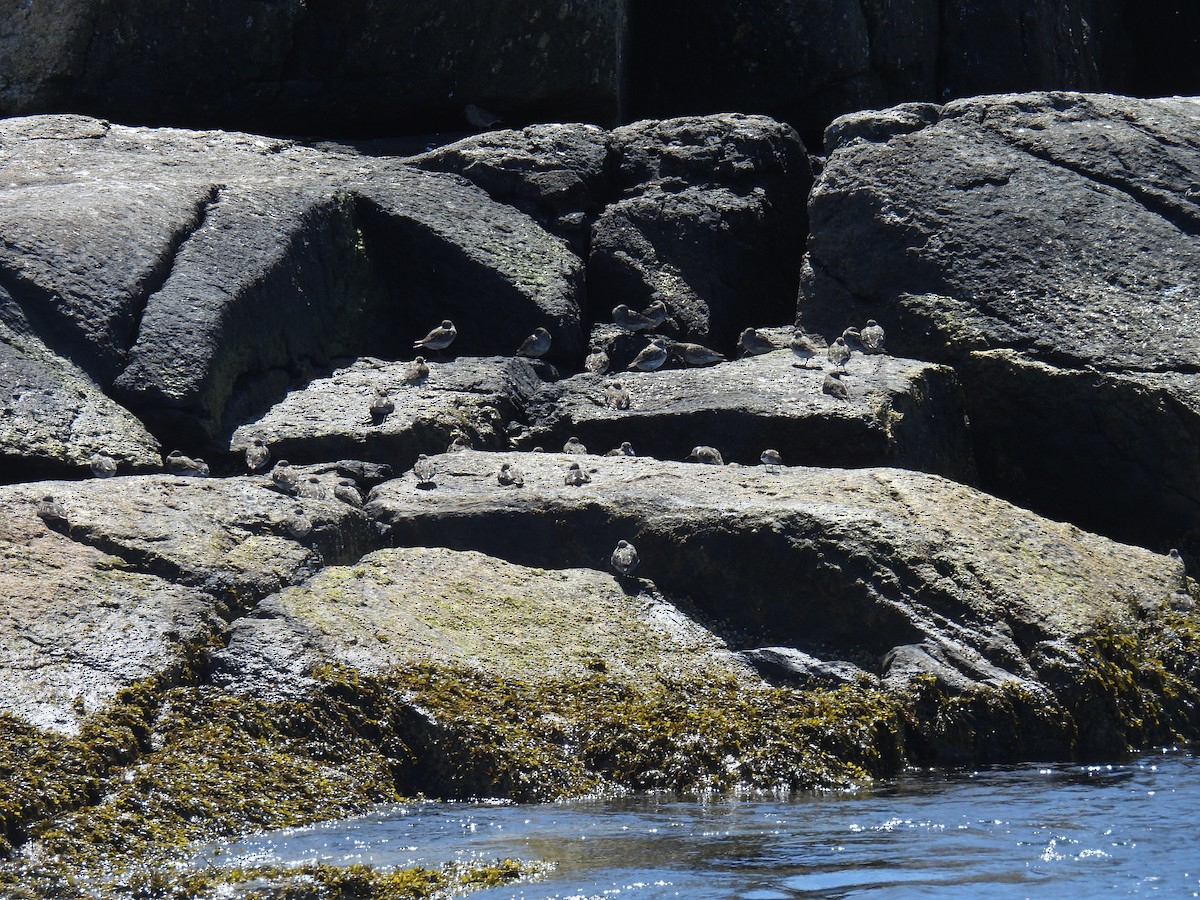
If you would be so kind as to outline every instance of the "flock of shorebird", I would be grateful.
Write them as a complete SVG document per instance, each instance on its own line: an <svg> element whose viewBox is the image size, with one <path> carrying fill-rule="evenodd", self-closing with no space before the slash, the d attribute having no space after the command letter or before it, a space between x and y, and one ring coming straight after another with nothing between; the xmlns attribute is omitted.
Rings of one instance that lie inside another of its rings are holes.
<svg viewBox="0 0 1200 900"><path fill-rule="evenodd" d="M868 355L885 353L885 331L873 318L861 329L849 327L827 347L797 327L788 346L797 360L793 367L808 369L812 360L825 357L834 368L825 375L822 392L837 399L848 399L848 391L840 379L855 348ZM652 334L648 343L625 368L633 372L657 371L672 357L688 367L704 367L727 361L724 355L705 346ZM363 498L353 479L340 478L331 490L315 474L303 479L283 458L270 469L271 487L289 496L337 500L359 507ZM664 301L656 300L639 312L621 303L611 311L614 325L628 333L650 333L663 326L671 315ZM201 457L191 458L174 449L165 457L165 472L182 477L207 477L211 470ZM413 344L414 348L439 354L451 346L459 334L453 322L447 319ZM759 355L781 349L768 333L747 327L739 336L738 347L742 356ZM521 344L515 355L536 359L547 355L553 340L547 328L537 327ZM610 565L622 576L630 575L640 562L637 551L629 541L621 540L613 552ZM245 451L245 462L250 473L265 473L271 461L270 449L262 438L255 438ZM372 426L381 426L396 406L386 390L377 387L368 409ZM49 494L36 503L36 513L50 526L64 526L68 517L62 505ZM621 381L609 381L604 388L604 405L616 410L630 409L631 394ZM420 454L412 469L419 487L436 486L437 466L426 454ZM285 522L288 533L298 540L307 537L314 527L299 504ZM424 356L417 356L402 372L401 383L416 386L431 374ZM109 455L98 451L89 460L94 477L107 478L117 474L117 462ZM610 359L602 348L593 346L584 363L584 370L600 376L609 371ZM702 464L725 465L721 454L714 446L695 446L686 459ZM522 487L525 482L523 473L513 464L505 461L495 476L501 486ZM563 477L565 486L579 486L591 482L589 472L577 461L570 464ZM779 451L767 448L759 458L768 471L777 472L783 461ZM563 447L563 453L579 455L589 453L578 437L570 437ZM630 442L626 441L605 456L636 456ZM447 449L448 453L471 448L470 443L458 435Z"/></svg>

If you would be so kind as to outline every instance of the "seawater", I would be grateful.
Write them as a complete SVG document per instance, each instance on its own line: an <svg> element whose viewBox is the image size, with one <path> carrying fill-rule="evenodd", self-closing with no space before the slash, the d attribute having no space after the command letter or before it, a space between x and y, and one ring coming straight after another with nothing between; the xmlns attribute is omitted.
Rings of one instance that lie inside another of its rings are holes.
<svg viewBox="0 0 1200 900"><path fill-rule="evenodd" d="M1200 759L1190 752L1144 756L1121 766L1036 765L967 772L917 772L853 793L683 800L652 795L540 805L489 803L427 803L390 807L366 816L259 836L204 853L196 864L327 862L397 867L513 857L556 864L546 880L474 893L471 897L576 900L595 898L738 898L742 900L787 900L791 898L955 898L1200 896Z"/></svg>

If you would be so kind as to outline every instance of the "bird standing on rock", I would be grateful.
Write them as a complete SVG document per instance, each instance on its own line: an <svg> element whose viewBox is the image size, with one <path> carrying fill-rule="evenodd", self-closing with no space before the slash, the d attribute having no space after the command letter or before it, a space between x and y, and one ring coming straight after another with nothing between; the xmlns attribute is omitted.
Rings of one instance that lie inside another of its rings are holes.
<svg viewBox="0 0 1200 900"><path fill-rule="evenodd" d="M752 328L746 328L739 337L739 344L747 355L760 355L771 352L777 348L767 335Z"/></svg>
<svg viewBox="0 0 1200 900"><path fill-rule="evenodd" d="M654 329L655 325L654 321L638 312L631 309L626 304L620 304L612 310L613 323L627 331L635 332L650 331Z"/></svg>
<svg viewBox="0 0 1200 900"><path fill-rule="evenodd" d="M270 461L270 452L263 438L257 437L252 440L252 444L245 449L245 461L249 472L258 472L263 470Z"/></svg>
<svg viewBox="0 0 1200 900"><path fill-rule="evenodd" d="M610 361L606 352L599 348L592 348L584 363L584 370L596 375L601 375L608 370Z"/></svg>
<svg viewBox="0 0 1200 900"><path fill-rule="evenodd" d="M884 329L874 319L870 319L862 330L860 337L864 352L872 354L879 354L885 352L884 347L886 335Z"/></svg>
<svg viewBox="0 0 1200 900"><path fill-rule="evenodd" d="M199 457L193 459L186 456L177 450L173 450L168 455L165 462L166 471L170 474L182 477L207 477L210 473L208 465Z"/></svg>
<svg viewBox="0 0 1200 900"><path fill-rule="evenodd" d="M725 357L721 353L699 344L687 342L672 342L670 346L671 353L679 360L692 367L702 367L725 361Z"/></svg>
<svg viewBox="0 0 1200 900"><path fill-rule="evenodd" d="M402 384L409 385L415 384L424 380L429 376L430 370L423 356L418 356L405 368L401 378Z"/></svg>
<svg viewBox="0 0 1200 900"><path fill-rule="evenodd" d="M821 346L801 330L797 328L790 342L789 346L793 355L803 363L803 368L809 368L809 363L821 350ZM792 364L796 367L802 367L797 363Z"/></svg>
<svg viewBox="0 0 1200 900"><path fill-rule="evenodd" d="M338 500L351 506L362 507L362 496L356 484L352 479L346 478L340 478L335 485L333 492L334 497Z"/></svg>
<svg viewBox="0 0 1200 900"><path fill-rule="evenodd" d="M613 568L621 575L629 577L639 564L640 560L637 550L631 543L625 540L620 540L613 552L610 561Z"/></svg>
<svg viewBox="0 0 1200 900"><path fill-rule="evenodd" d="M440 352L450 346L457 336L457 330L451 320L445 318L439 326L434 328L423 338L414 342L414 348L424 348Z"/></svg>
<svg viewBox="0 0 1200 900"><path fill-rule="evenodd" d="M845 328L841 336L848 347L853 351L854 349L863 350L862 337L859 329L850 325L850 327Z"/></svg>
<svg viewBox="0 0 1200 900"><path fill-rule="evenodd" d="M765 449L759 459L768 470L777 473L783 462L781 454L776 449Z"/></svg>
<svg viewBox="0 0 1200 900"><path fill-rule="evenodd" d="M394 412L395 406L385 390L381 388L377 388L370 404L370 414L372 426L380 426L389 415Z"/></svg>
<svg viewBox="0 0 1200 900"><path fill-rule="evenodd" d="M506 462L501 465L497 475L498 483L504 486L513 486L520 487L524 485L524 476L520 469L510 463Z"/></svg>
<svg viewBox="0 0 1200 900"><path fill-rule="evenodd" d="M523 342L515 355L532 358L539 358L543 356L549 351L552 341L550 333L543 327L537 327Z"/></svg>
<svg viewBox="0 0 1200 900"><path fill-rule="evenodd" d="M700 445L693 448L687 459L696 462L713 465L724 465L723 457L717 449L710 446Z"/></svg>
<svg viewBox="0 0 1200 900"><path fill-rule="evenodd" d="M844 370L851 356L851 350L844 338L839 336L834 343L829 346L827 353L827 357L832 364Z"/></svg>
<svg viewBox="0 0 1200 900"><path fill-rule="evenodd" d="M453 453L468 451L474 449L470 441L462 435L458 434L452 440L448 446L446 452Z"/></svg>
<svg viewBox="0 0 1200 900"><path fill-rule="evenodd" d="M117 470L117 463L112 457L101 451L92 455L89 460L90 467L94 477L101 478L106 478L114 476Z"/></svg>
<svg viewBox="0 0 1200 900"><path fill-rule="evenodd" d="M489 130L504 122L503 118L494 113L475 104L471 103L464 106L464 116L466 120L472 127L483 130Z"/></svg>
<svg viewBox="0 0 1200 900"><path fill-rule="evenodd" d="M587 454L587 447L580 441L578 437L572 436L564 444L562 452L570 454Z"/></svg>
<svg viewBox="0 0 1200 900"><path fill-rule="evenodd" d="M826 374L825 378L822 385L822 392L837 399L845 400L849 399L848 391L845 384L841 380L841 372L835 370Z"/></svg>
<svg viewBox="0 0 1200 900"><path fill-rule="evenodd" d="M577 461L570 464L564 478L564 484L568 486L580 486L591 481L590 477L586 471L585 472Z"/></svg>
<svg viewBox="0 0 1200 900"><path fill-rule="evenodd" d="M284 493L291 494L295 492L298 486L299 477L286 459L280 459L273 468L270 475L273 487Z"/></svg>
<svg viewBox="0 0 1200 900"><path fill-rule="evenodd" d="M631 404L631 395L621 382L614 381L607 384L604 391L605 405L609 408L617 410L626 410L630 408Z"/></svg>
<svg viewBox="0 0 1200 900"><path fill-rule="evenodd" d="M301 541L308 537L313 529L313 524L306 514L303 506L297 504L291 513L285 520L284 524L289 534L294 540Z"/></svg>
<svg viewBox="0 0 1200 900"><path fill-rule="evenodd" d="M434 485L437 472L435 464L424 454L420 454L414 464L413 471L419 485Z"/></svg>
<svg viewBox="0 0 1200 900"><path fill-rule="evenodd" d="M669 316L669 311L667 306L663 300L659 299L654 301L641 311L641 316L650 321L654 327L659 327L666 321Z"/></svg>
<svg viewBox="0 0 1200 900"><path fill-rule="evenodd" d="M67 524L67 514L64 506L51 495L46 495L37 502L35 509L37 515L49 526L62 526Z"/></svg>
<svg viewBox="0 0 1200 900"><path fill-rule="evenodd" d="M641 351L627 367L628 370L645 371L652 371L661 367L668 358L668 353L662 338L656 338Z"/></svg>
<svg viewBox="0 0 1200 900"><path fill-rule="evenodd" d="M605 454L606 457L635 457L636 455L630 441L623 441L620 447L607 451Z"/></svg>

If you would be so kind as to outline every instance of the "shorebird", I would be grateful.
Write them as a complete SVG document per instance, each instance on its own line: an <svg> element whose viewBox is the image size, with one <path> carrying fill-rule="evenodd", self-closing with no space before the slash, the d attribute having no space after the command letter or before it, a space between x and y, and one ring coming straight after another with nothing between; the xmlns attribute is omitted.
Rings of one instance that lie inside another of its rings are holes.
<svg viewBox="0 0 1200 900"><path fill-rule="evenodd" d="M380 426L384 421L395 410L395 404L390 398L385 390L381 388L377 388L370 403L370 414L372 426Z"/></svg>
<svg viewBox="0 0 1200 900"><path fill-rule="evenodd" d="M286 459L280 459L273 468L270 475L273 487L284 493L291 494L295 492L298 486L299 477Z"/></svg>
<svg viewBox="0 0 1200 900"><path fill-rule="evenodd" d="M489 130L504 122L503 118L473 103L464 106L464 115L468 124L475 128L483 130Z"/></svg>
<svg viewBox="0 0 1200 900"><path fill-rule="evenodd" d="M37 515L50 527L67 525L67 514L64 506L51 495L46 495L37 502L35 509Z"/></svg>
<svg viewBox="0 0 1200 900"><path fill-rule="evenodd" d="M447 452L461 452L474 449L470 441L461 434L454 437L447 448Z"/></svg>
<svg viewBox="0 0 1200 900"><path fill-rule="evenodd" d="M822 392L837 399L845 400L849 400L848 391L845 384L841 380L841 372L836 370L826 374L825 378L822 385Z"/></svg>
<svg viewBox="0 0 1200 900"><path fill-rule="evenodd" d="M631 457L635 457L636 454L630 442L625 441L618 447L606 452L605 457L616 457L620 456Z"/></svg>
<svg viewBox="0 0 1200 900"><path fill-rule="evenodd" d="M687 365L693 367L702 367L725 361L725 356L718 352L700 344L685 342L672 342L670 346L670 352Z"/></svg>
<svg viewBox="0 0 1200 900"><path fill-rule="evenodd" d="M620 304L611 311L614 324L625 330L633 332L650 331L654 329L655 323L650 319L638 312L631 309L626 304Z"/></svg>
<svg viewBox="0 0 1200 900"><path fill-rule="evenodd" d="M803 368L809 368L809 362L820 353L822 349L819 344L798 328L793 335L789 345L794 356L803 363ZM797 363L792 364L796 367L802 367Z"/></svg>
<svg viewBox="0 0 1200 900"><path fill-rule="evenodd" d="M362 507L362 496L356 484L352 479L346 478L340 478L337 482L333 490L333 494L336 499L351 506Z"/></svg>
<svg viewBox="0 0 1200 900"><path fill-rule="evenodd" d="M617 381L607 383L604 390L605 405L609 408L617 410L626 410L630 408L631 404L631 395L621 382Z"/></svg>
<svg viewBox="0 0 1200 900"><path fill-rule="evenodd" d="M89 460L90 467L94 477L101 478L106 478L114 476L117 470L117 463L112 457L101 451L93 454Z"/></svg>
<svg viewBox="0 0 1200 900"><path fill-rule="evenodd" d="M413 472L417 480L418 485L434 485L437 472L434 462L428 458L426 454L420 454L414 464L413 468Z"/></svg>
<svg viewBox="0 0 1200 900"><path fill-rule="evenodd" d="M886 336L884 329L873 319L869 319L861 332L861 341L864 351L871 354L877 354L885 352L884 347Z"/></svg>
<svg viewBox="0 0 1200 900"><path fill-rule="evenodd" d="M257 437L252 440L252 444L245 449L245 461L249 472L258 472L264 470L270 460L271 454L263 438Z"/></svg>
<svg viewBox="0 0 1200 900"><path fill-rule="evenodd" d="M851 351L844 338L845 337L838 337L833 344L830 345L827 352L827 357L832 364L843 370L844 370L851 356Z"/></svg>
<svg viewBox="0 0 1200 900"><path fill-rule="evenodd" d="M497 475L498 483L504 486L513 486L520 487L524 485L524 476L520 469L510 463L506 462L501 465Z"/></svg>
<svg viewBox="0 0 1200 900"><path fill-rule="evenodd" d="M656 328L662 325L666 321L669 316L669 311L665 302L660 299L654 301L641 311L641 316L649 320Z"/></svg>
<svg viewBox="0 0 1200 900"><path fill-rule="evenodd" d="M199 457L193 459L184 455L179 450L173 450L168 454L165 464L166 471L170 474L182 477L207 477L210 473L208 465Z"/></svg>
<svg viewBox="0 0 1200 900"><path fill-rule="evenodd" d="M417 356L414 360L407 365L401 377L402 383L406 385L416 384L428 378L430 370L423 356Z"/></svg>
<svg viewBox="0 0 1200 900"><path fill-rule="evenodd" d="M661 367L669 356L662 338L656 338L641 351L627 367L628 370L647 371L652 371Z"/></svg>
<svg viewBox="0 0 1200 900"><path fill-rule="evenodd" d="M851 326L844 329L841 336L848 347L852 350L857 349L863 351L862 337L860 331L857 327Z"/></svg>
<svg viewBox="0 0 1200 900"><path fill-rule="evenodd" d="M586 471L585 472L577 461L570 464L564 477L564 483L568 486L580 486L591 481L590 477Z"/></svg>
<svg viewBox="0 0 1200 900"><path fill-rule="evenodd" d="M739 337L739 344L747 355L761 355L776 350L776 346L767 335L752 328L746 328Z"/></svg>
<svg viewBox="0 0 1200 900"><path fill-rule="evenodd" d="M323 485L318 475L310 475L298 485L297 495L304 498L323 500L328 500L330 496L327 488Z"/></svg>
<svg viewBox="0 0 1200 900"><path fill-rule="evenodd" d="M584 370L596 375L601 375L609 369L609 358L606 352L599 348L592 348L584 363Z"/></svg>
<svg viewBox="0 0 1200 900"><path fill-rule="evenodd" d="M543 327L537 327L523 342L515 355L532 358L540 358L550 350L552 340L549 332Z"/></svg>
<svg viewBox="0 0 1200 900"><path fill-rule="evenodd" d="M636 569L640 561L636 547L626 540L620 540L613 552L610 561L613 568L621 575L628 576Z"/></svg>
<svg viewBox="0 0 1200 900"><path fill-rule="evenodd" d="M777 450L771 449L765 449L759 459L769 472L773 472L777 473L779 469L783 464L782 456Z"/></svg>
<svg viewBox="0 0 1200 900"><path fill-rule="evenodd" d="M447 319L442 321L441 325L433 329L423 338L414 342L413 347L429 349L439 352L449 347L457 336L457 330L451 320Z"/></svg>
<svg viewBox="0 0 1200 900"><path fill-rule="evenodd" d="M585 454L588 452L586 446L580 441L578 437L572 436L566 441L561 451L570 454Z"/></svg>
<svg viewBox="0 0 1200 900"><path fill-rule="evenodd" d="M716 448L710 446L700 445L693 448L687 459L696 462L713 465L725 465L722 456Z"/></svg>
<svg viewBox="0 0 1200 900"><path fill-rule="evenodd" d="M285 520L284 524L290 536L297 541L303 540L309 536L313 529L313 524L306 514L303 506L297 504L291 513Z"/></svg>

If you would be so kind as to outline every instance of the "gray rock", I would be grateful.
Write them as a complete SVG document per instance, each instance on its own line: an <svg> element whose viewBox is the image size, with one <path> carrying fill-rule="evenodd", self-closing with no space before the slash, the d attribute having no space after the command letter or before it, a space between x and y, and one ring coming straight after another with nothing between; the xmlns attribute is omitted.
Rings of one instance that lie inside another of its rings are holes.
<svg viewBox="0 0 1200 900"><path fill-rule="evenodd" d="M500 448L509 446L505 426L541 384L527 360L501 357L481 358L463 356L448 362L430 361L430 375L417 385L402 384L406 363L363 358L316 378L234 432L228 448L231 453L241 453L258 436L269 442L274 456L294 462L315 463L342 457L405 468L411 465L419 453L438 454L460 433L468 435L472 444ZM376 388L387 391L396 408L380 425L373 425L367 409Z"/></svg>
<svg viewBox="0 0 1200 900"><path fill-rule="evenodd" d="M766 647L742 651L739 655L756 668L766 678L794 685L803 688L829 688L847 685L878 684L878 677L868 672L851 662L840 660L823 660L797 649L786 647Z"/></svg>
<svg viewBox="0 0 1200 900"><path fill-rule="evenodd" d="M620 538L636 543L642 561L638 572L668 596L689 596L705 613L736 631L743 646L819 647L822 659L847 660L885 674L889 690L904 690L914 674L932 674L950 690L1015 680L1037 695L1050 689L1027 650L1040 641L1080 640L1100 622L1133 623L1142 603L1154 608L1177 587L1177 563L1172 559L1080 531L940 477L891 469L842 470L789 467L777 474L737 467L707 467L637 458L590 458L591 483L573 489L561 485L561 468L570 457L552 453L524 455L525 486L519 495L495 485L495 466L516 456L465 452L443 457L438 491L419 491L410 475L376 487L366 509L391 526L393 540L476 550L526 565L607 568L612 548Z"/></svg>
<svg viewBox="0 0 1200 900"><path fill-rule="evenodd" d="M1200 525L1192 483L1200 447L1192 386L1200 366L1200 208L1189 193L1200 180L1200 144L1178 137L1195 133L1200 101L1182 98L1141 100L1103 95L1052 93L983 97L949 103L928 127L876 141L838 142L810 199L811 234L799 308L804 325L828 332L873 317L886 327L891 351L959 365L984 488L1089 528L1154 547L1180 546Z"/></svg>
<svg viewBox="0 0 1200 900"><path fill-rule="evenodd" d="M960 394L953 372L946 367L885 356L855 357L845 380L851 395L849 401L836 401L822 393L823 368L794 368L792 353L787 349L698 369L681 369L621 374L620 382L630 395L630 409L612 409L605 401L606 378L583 374L543 387L525 408L531 427L521 438L521 446L557 446L574 434L587 446L605 448L629 440L644 456L682 460L694 445L716 445L726 460L756 466L765 445L777 449L789 465L865 466L890 465L926 470L969 482L974 474Z"/></svg>

